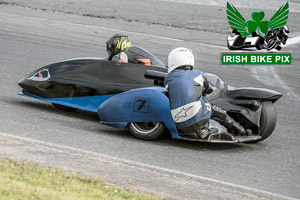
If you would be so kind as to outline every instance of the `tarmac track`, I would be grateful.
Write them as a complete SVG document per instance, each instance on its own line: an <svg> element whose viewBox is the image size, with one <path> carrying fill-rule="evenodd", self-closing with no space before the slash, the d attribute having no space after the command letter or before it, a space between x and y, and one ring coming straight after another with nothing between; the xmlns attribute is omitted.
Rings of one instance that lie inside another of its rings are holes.
<svg viewBox="0 0 300 200"><path fill-rule="evenodd" d="M101 11L102 17L93 9L95 1L90 1L92 5L81 5L75 1L63 1L58 5L19 1L0 2L0 109L0 157L33 161L52 166L103 178L110 183L169 198L182 199L283 199L300 198L299 146L300 142L298 135L300 117L299 112L300 93L299 86L299 63L300 59L298 39L299 35L299 12L290 12L289 24L293 29L291 41L297 41L285 47L284 51L293 51L293 67L220 67L220 51L226 51L226 38L228 30L224 6L197 5L148 1L144 4L156 7L156 14L144 11L143 18L137 12L135 21L131 19L132 15L120 12L115 18L107 16L105 9ZM179 46L185 46L193 49L196 59L196 68L208 72L215 73L230 85L241 86L266 87L281 92L284 96L275 104L278 111L278 123L273 135L263 142L252 145L237 144L233 145L207 144L174 140L167 137L157 141L149 142L136 139L127 132L107 127L99 124L97 115L81 111L73 113L59 111L48 104L24 98L17 95L20 90L16 82L30 72L49 63L76 57L106 57L105 42L112 34L123 31L128 33L134 43L144 47L152 52L165 62L169 51ZM191 19L191 24L184 24L181 18L175 18L170 14L169 25L167 19L160 20L159 16L163 16L169 8L177 9L184 13L188 13L184 18ZM213 23L206 20L194 20L197 14L212 19ZM135 1L127 1L134 11L139 9ZM241 7L239 11L249 15L254 10ZM115 9L114 4L104 1L107 10ZM275 10L268 10L265 15L270 16Z"/></svg>

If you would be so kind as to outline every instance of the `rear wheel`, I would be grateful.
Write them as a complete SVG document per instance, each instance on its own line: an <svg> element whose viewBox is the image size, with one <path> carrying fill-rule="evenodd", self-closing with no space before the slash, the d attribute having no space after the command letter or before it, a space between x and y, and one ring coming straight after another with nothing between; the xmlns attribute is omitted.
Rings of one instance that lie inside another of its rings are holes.
<svg viewBox="0 0 300 200"><path fill-rule="evenodd" d="M256 44L256 48L257 50L261 50L261 46L258 44Z"/></svg>
<svg viewBox="0 0 300 200"><path fill-rule="evenodd" d="M130 122L128 126L130 132L136 137L143 140L154 140L160 138L164 133L165 126L164 125L162 122Z"/></svg>

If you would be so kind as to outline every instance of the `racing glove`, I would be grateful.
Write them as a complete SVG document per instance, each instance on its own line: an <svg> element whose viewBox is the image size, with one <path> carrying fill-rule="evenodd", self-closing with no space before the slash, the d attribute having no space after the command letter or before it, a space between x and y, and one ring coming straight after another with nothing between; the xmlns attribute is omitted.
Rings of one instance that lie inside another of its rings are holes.
<svg viewBox="0 0 300 200"><path fill-rule="evenodd" d="M204 86L202 94L204 96L209 94L213 92L213 90L212 86L209 82L205 76L203 76L204 78Z"/></svg>

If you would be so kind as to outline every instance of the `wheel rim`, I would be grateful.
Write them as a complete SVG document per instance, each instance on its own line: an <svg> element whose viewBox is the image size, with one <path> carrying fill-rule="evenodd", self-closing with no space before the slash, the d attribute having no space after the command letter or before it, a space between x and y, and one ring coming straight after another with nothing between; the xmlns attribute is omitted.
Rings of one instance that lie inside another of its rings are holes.
<svg viewBox="0 0 300 200"><path fill-rule="evenodd" d="M158 127L160 123L158 122L132 122L131 124L133 129L134 129L138 132L142 134L146 134L145 135L150 133Z"/></svg>

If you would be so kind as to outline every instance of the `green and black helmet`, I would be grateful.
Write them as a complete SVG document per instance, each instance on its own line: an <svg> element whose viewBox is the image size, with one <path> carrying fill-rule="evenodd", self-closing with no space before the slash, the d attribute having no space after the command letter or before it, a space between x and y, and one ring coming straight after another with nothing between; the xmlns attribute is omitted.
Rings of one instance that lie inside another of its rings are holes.
<svg viewBox="0 0 300 200"><path fill-rule="evenodd" d="M106 42L106 46L108 55L108 59L111 60L113 56L117 55L118 54L122 51L124 51L128 48L131 47L131 43L129 39L128 35L124 34L115 34Z"/></svg>

